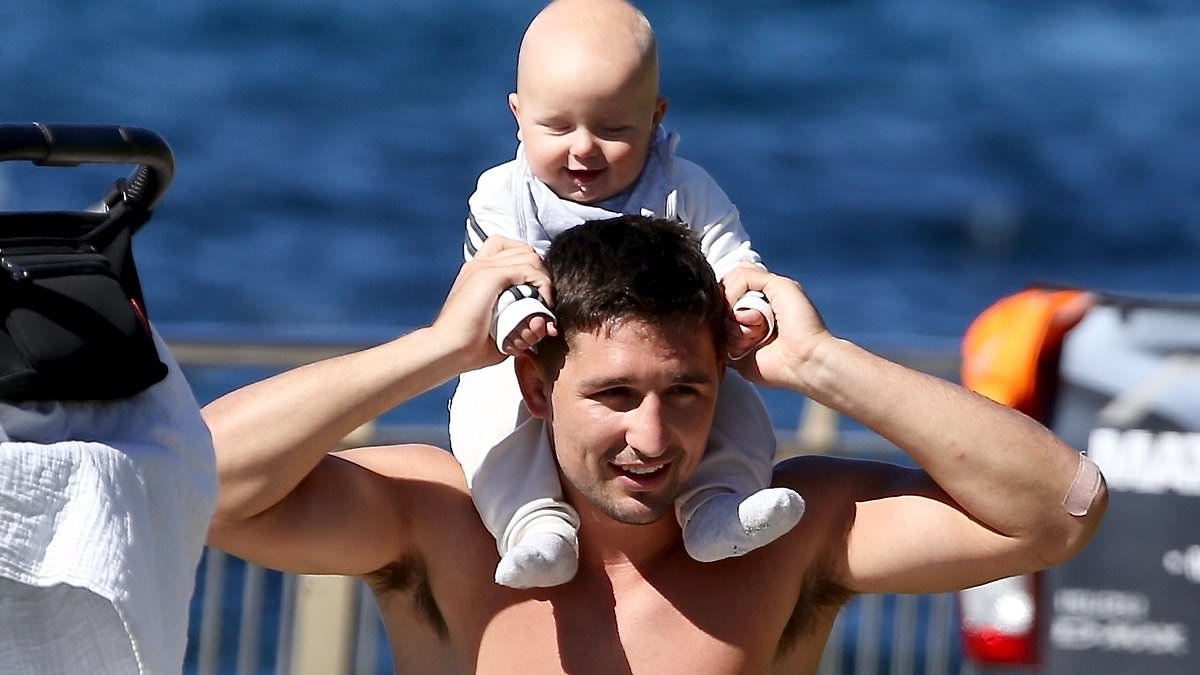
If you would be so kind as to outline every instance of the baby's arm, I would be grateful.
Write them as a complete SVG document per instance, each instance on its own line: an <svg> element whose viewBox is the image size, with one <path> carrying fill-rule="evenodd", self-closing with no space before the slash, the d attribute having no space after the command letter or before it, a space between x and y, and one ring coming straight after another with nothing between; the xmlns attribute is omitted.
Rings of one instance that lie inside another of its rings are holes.
<svg viewBox="0 0 1200 675"><path fill-rule="evenodd" d="M702 250L719 280L738 266L747 264L766 269L742 225L738 210L707 172L694 163L676 157L676 175L679 181L679 216L700 234ZM766 343L774 334L774 315L765 296L760 293L746 293L732 307L733 319L728 327L728 352L731 359L738 360Z"/></svg>
<svg viewBox="0 0 1200 675"><path fill-rule="evenodd" d="M480 176L475 193L470 196L464 243L464 258L470 261L489 236L498 235L528 243L543 255L549 242L543 235L524 231L517 223L512 210L512 198L510 190L511 162L488 170ZM492 320L491 333L499 350L504 353L514 355L531 348L544 337L556 335L554 316L548 306L548 299L541 296L535 287L527 285L513 286L500 296Z"/></svg>

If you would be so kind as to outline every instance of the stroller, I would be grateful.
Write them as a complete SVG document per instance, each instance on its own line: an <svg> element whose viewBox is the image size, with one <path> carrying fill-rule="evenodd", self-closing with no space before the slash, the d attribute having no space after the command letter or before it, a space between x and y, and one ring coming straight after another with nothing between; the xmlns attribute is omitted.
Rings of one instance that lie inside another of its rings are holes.
<svg viewBox="0 0 1200 675"><path fill-rule="evenodd" d="M180 673L185 653L188 603L217 492L215 460L211 439L188 383L148 319L130 245L134 233L147 222L173 176L174 160L164 140L152 132L126 126L0 125L0 160L22 160L45 166L74 166L87 163L137 165L131 176L119 179L98 205L82 211L0 213L0 618L1 673L19 675L66 672Z"/></svg>
<svg viewBox="0 0 1200 675"><path fill-rule="evenodd" d="M173 177L173 154L160 136L145 129L115 126L35 125L0 125L0 161L27 160L41 166L77 166L83 163L136 164L138 168L127 178L119 179L99 204L84 211L0 213L0 395L0 400L108 400L129 397L162 380L168 370L157 356L131 251L131 236L147 222Z"/></svg>

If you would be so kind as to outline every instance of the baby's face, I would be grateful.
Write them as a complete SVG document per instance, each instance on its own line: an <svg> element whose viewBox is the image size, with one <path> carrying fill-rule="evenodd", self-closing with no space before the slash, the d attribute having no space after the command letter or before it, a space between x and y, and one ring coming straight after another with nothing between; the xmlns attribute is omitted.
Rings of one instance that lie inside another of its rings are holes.
<svg viewBox="0 0 1200 675"><path fill-rule="evenodd" d="M532 173L559 197L581 203L594 203L618 194L635 182L644 166L654 131L666 110L666 100L657 95L656 79L643 72L622 72L622 68L579 68L560 61L549 60L524 70L519 92L511 95L509 100Z"/></svg>

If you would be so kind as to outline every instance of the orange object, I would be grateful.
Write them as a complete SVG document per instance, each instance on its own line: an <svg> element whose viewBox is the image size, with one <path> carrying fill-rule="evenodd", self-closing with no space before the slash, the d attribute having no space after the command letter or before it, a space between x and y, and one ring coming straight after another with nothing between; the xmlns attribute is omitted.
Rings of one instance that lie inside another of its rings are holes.
<svg viewBox="0 0 1200 675"><path fill-rule="evenodd" d="M1082 318L1095 299L1091 294L1078 290L1050 290L1033 288L1002 298L978 316L968 328L963 341L961 378L965 386L998 402L1044 421L1055 390L1059 357L1064 337Z"/></svg>

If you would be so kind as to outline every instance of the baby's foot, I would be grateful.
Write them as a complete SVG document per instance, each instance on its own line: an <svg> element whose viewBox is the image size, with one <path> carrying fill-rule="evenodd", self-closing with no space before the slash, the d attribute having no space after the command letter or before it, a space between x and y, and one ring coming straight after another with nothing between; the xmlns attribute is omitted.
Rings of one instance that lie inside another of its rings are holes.
<svg viewBox="0 0 1200 675"><path fill-rule="evenodd" d="M734 361L740 360L769 341L775 330L775 316L764 294L759 291L747 291L734 305L732 309L733 321L729 331L729 340L727 346L729 350L728 357Z"/></svg>
<svg viewBox="0 0 1200 675"><path fill-rule="evenodd" d="M498 297L492 324L490 330L498 350L511 355L530 348L546 335L557 335L553 322L555 318L553 312L544 304L536 287L530 284L520 284L511 287Z"/></svg>
<svg viewBox="0 0 1200 675"><path fill-rule="evenodd" d="M684 527L683 536L686 550L693 559L702 562L711 562L742 555L768 544L789 531L798 523L805 511L804 499L793 490L785 488L768 488L747 495L734 493L722 494L710 499L698 508Z"/></svg>
<svg viewBox="0 0 1200 675"><path fill-rule="evenodd" d="M578 561L577 541L555 532L533 532L524 537L503 556L495 571L495 582L500 585L518 589L555 586L571 580L577 571Z"/></svg>

